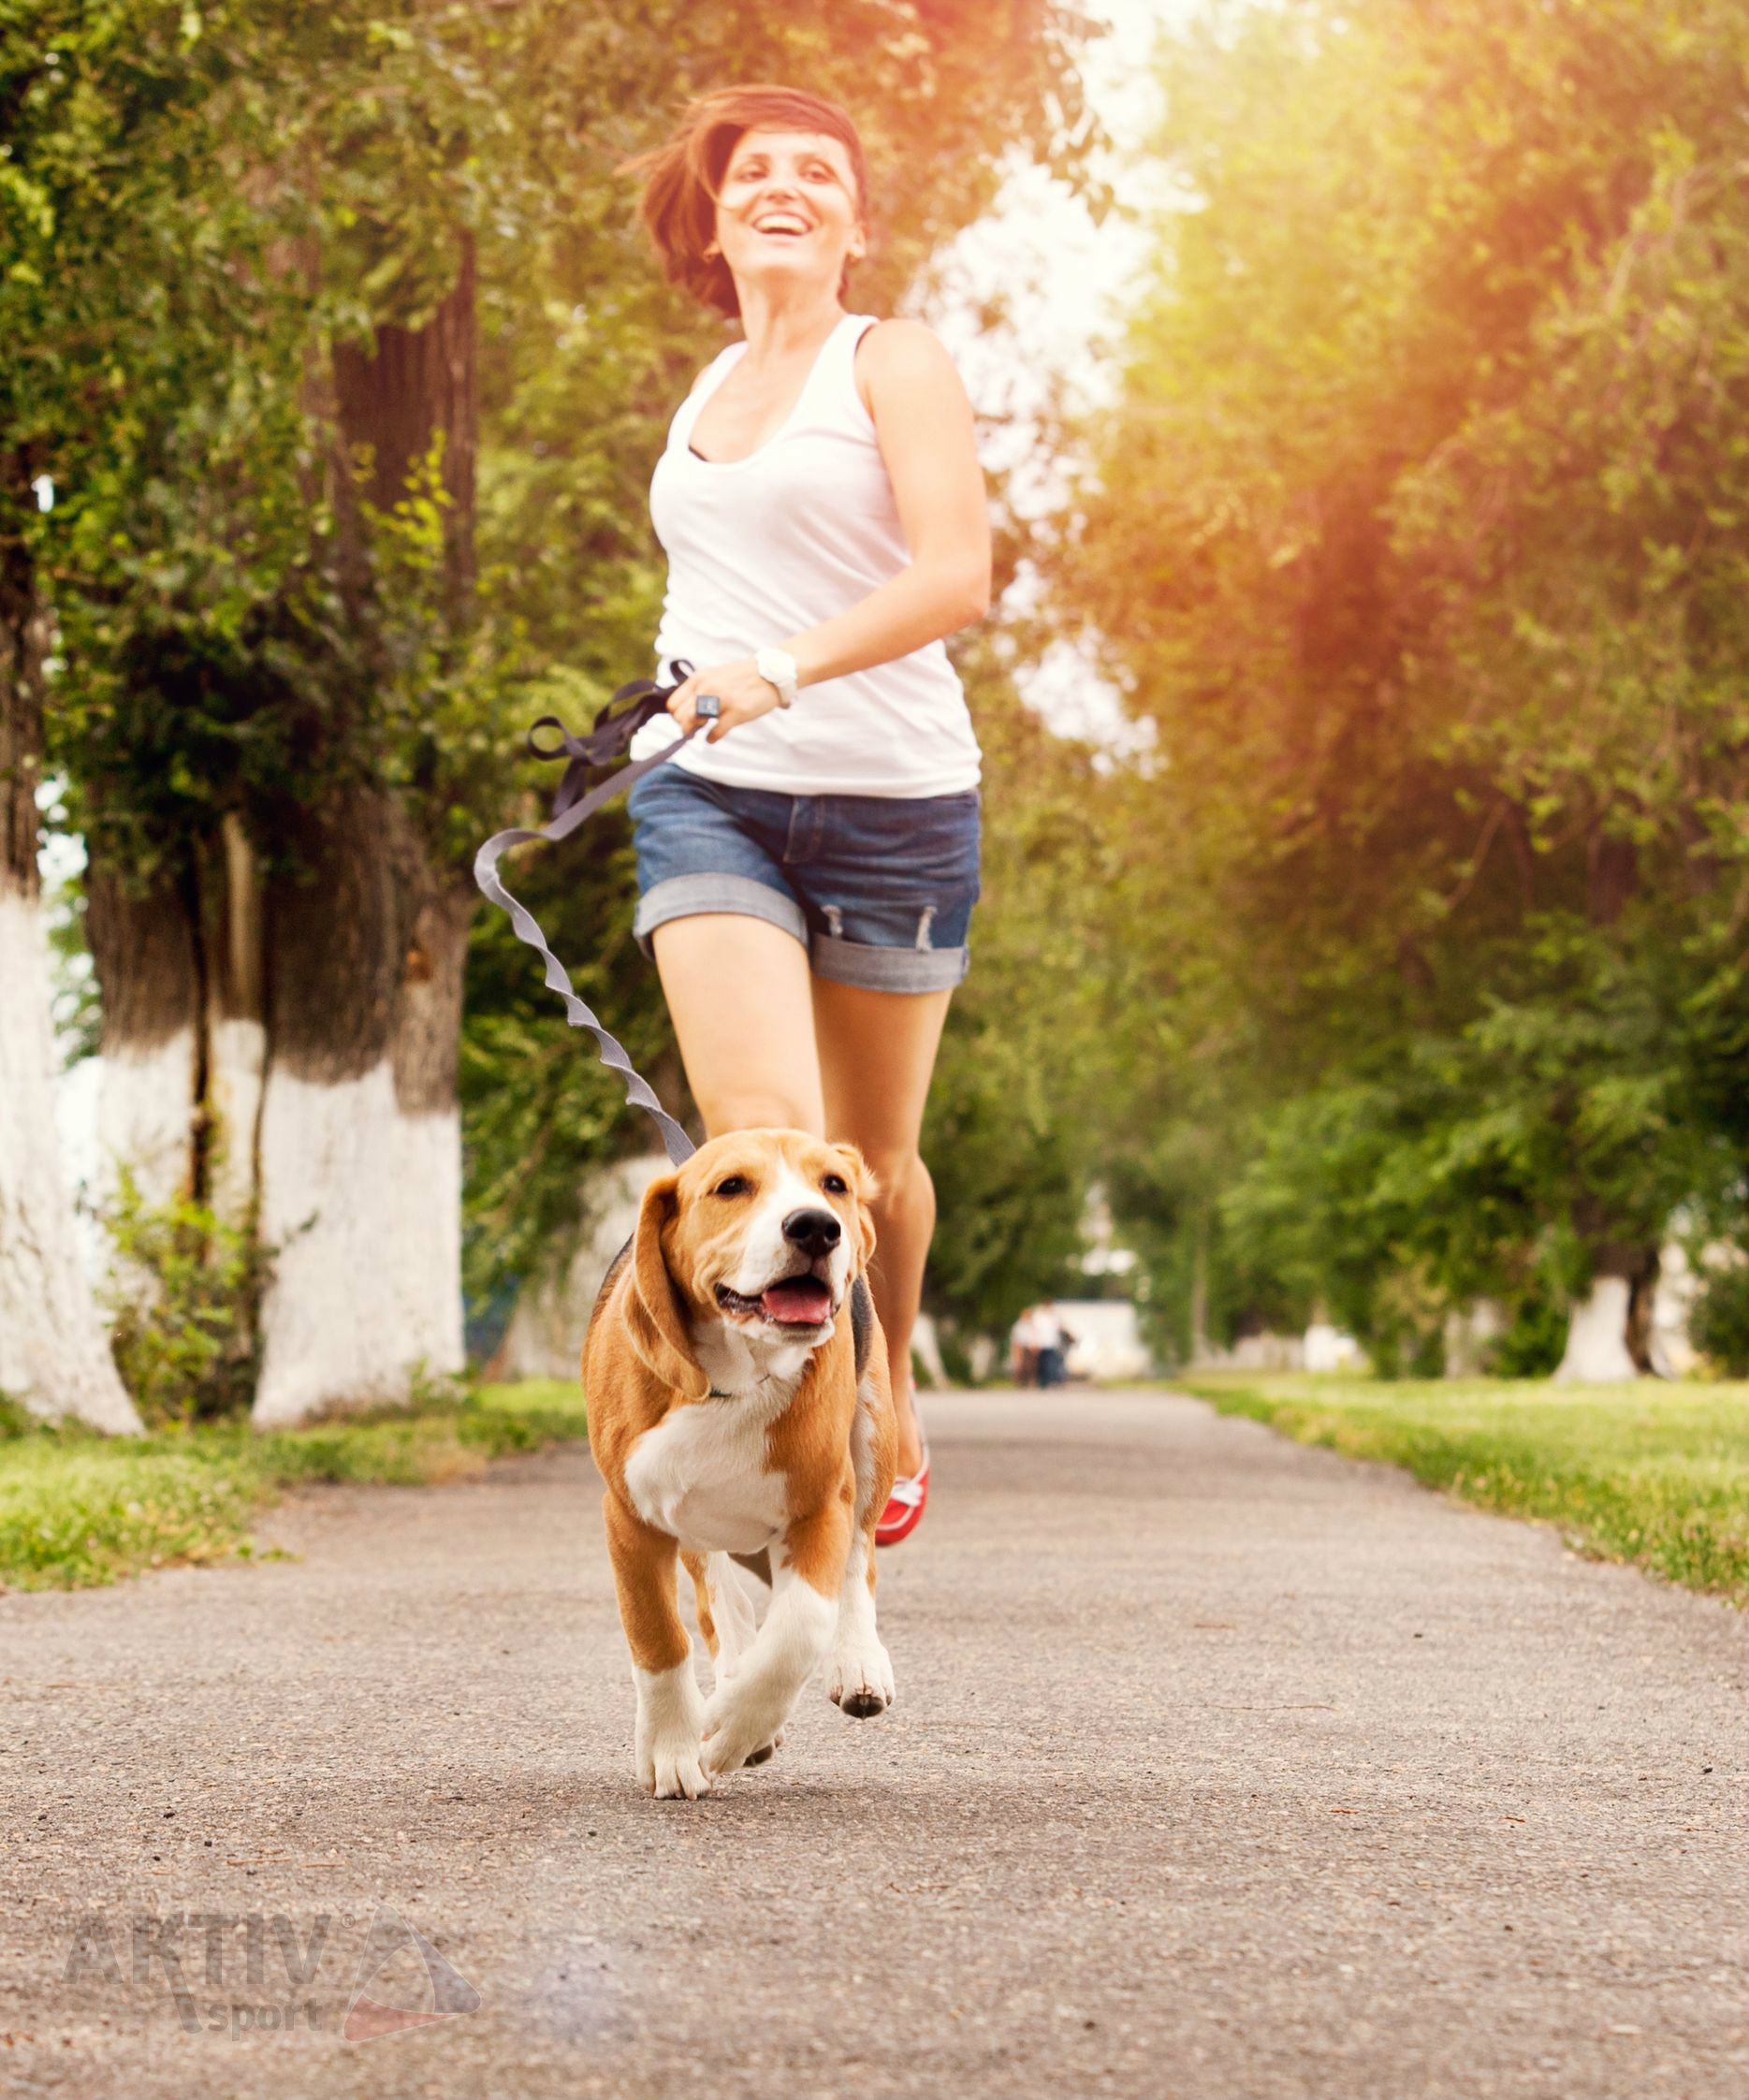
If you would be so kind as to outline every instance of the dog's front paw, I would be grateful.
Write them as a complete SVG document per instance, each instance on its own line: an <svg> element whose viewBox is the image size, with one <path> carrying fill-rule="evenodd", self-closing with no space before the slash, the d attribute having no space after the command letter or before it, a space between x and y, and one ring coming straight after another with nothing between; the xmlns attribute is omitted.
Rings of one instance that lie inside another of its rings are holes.
<svg viewBox="0 0 1749 2100"><path fill-rule="evenodd" d="M697 1739L676 1738L658 1741L642 1762L640 1775L647 1791L658 1800L678 1799L697 1800L710 1791L710 1779L702 1763L702 1745Z"/></svg>
<svg viewBox="0 0 1749 2100"><path fill-rule="evenodd" d="M788 1706L780 1709L771 1699L742 1693L733 1684L712 1695L705 1713L703 1759L707 1773L716 1776L766 1761L781 1743Z"/></svg>
<svg viewBox="0 0 1749 2100"><path fill-rule="evenodd" d="M634 1671L639 1695L635 1736L635 1766L646 1791L658 1799L697 1799L709 1792L709 1779L702 1761L702 1729L704 1709L689 1660L674 1670L655 1674Z"/></svg>
<svg viewBox="0 0 1749 2100"><path fill-rule="evenodd" d="M895 1702L896 1692L894 1674L888 1653L878 1638L870 1634L845 1641L833 1655L828 1683L828 1697L848 1715L860 1718L878 1716Z"/></svg>

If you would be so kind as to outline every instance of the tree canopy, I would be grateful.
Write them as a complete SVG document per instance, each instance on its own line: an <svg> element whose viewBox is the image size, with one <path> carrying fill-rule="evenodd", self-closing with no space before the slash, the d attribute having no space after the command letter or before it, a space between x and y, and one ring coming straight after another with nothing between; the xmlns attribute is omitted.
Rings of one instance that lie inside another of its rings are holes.
<svg viewBox="0 0 1749 2100"><path fill-rule="evenodd" d="M1307 4L1212 10L1168 52L1162 153L1181 176L1181 199L1160 223L1156 277L1130 327L1121 399L1090 433L1095 466L1056 560L1059 608L1097 627L1160 736L1151 828L1134 841L1152 869L1150 997L1172 1014L1184 1054L1158 1063L1146 1115L1161 1160L1136 1193L1144 1213L1207 1207L1230 1316L1329 1309L1406 1361L1434 1353L1442 1312L1482 1292L1514 1303L1547 1344L1546 1306L1606 1273L1647 1282L1671 1220L1736 1201L1744 1165L1732 1072L1744 1043L1744 675L1746 211L1735 163L1746 33L1723 6Z"/></svg>

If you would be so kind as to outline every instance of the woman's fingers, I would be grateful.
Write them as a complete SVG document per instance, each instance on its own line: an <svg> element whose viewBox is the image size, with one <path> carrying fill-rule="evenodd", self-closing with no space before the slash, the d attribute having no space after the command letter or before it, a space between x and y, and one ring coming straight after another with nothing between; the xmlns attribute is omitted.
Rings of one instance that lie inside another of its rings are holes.
<svg viewBox="0 0 1749 2100"><path fill-rule="evenodd" d="M777 705L776 690L760 677L751 660L692 674L673 693L666 707L685 735L703 723L709 742L716 742L736 726L758 718Z"/></svg>
<svg viewBox="0 0 1749 2100"><path fill-rule="evenodd" d="M690 735L695 724L693 702L699 687L698 676L694 675L687 678L671 695L666 705L668 713L676 722L683 735Z"/></svg>

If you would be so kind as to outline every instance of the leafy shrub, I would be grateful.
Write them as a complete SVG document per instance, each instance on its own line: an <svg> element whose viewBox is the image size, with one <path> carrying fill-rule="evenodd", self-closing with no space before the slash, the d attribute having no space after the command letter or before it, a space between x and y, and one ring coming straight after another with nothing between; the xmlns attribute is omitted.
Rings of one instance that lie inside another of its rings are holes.
<svg viewBox="0 0 1749 2100"><path fill-rule="evenodd" d="M0 1391L0 1442L21 1438L40 1425L23 1404L3 1391Z"/></svg>
<svg viewBox="0 0 1749 2100"><path fill-rule="evenodd" d="M247 1413L255 1393L259 1363L258 1309L271 1272L272 1250L262 1247L248 1225L234 1226L199 1202L181 1196L158 1206L147 1203L132 1173L123 1169L115 1200L103 1217L117 1252L103 1300L112 1326L112 1348L120 1374L148 1427Z"/></svg>
<svg viewBox="0 0 1749 2100"><path fill-rule="evenodd" d="M1510 1305L1509 1323L1485 1353L1488 1375L1509 1379L1541 1378L1551 1376L1560 1364L1566 1349L1569 1315L1566 1298L1550 1291L1531 1290Z"/></svg>
<svg viewBox="0 0 1749 2100"><path fill-rule="evenodd" d="M1703 1269L1700 1289L1690 1314L1689 1330L1694 1345L1726 1375L1735 1378L1749 1377L1749 1262L1734 1261Z"/></svg>

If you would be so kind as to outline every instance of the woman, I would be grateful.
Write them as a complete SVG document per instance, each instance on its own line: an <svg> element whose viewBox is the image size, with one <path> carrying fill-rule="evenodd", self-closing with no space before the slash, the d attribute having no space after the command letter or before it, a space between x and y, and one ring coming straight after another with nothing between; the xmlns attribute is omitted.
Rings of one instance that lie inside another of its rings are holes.
<svg viewBox="0 0 1749 2100"><path fill-rule="evenodd" d="M952 990L963 976L979 868L979 748L942 638L987 611L990 535L969 401L945 350L924 326L846 313L847 272L867 247L865 161L854 125L838 105L786 89L745 86L694 102L672 141L645 158L644 218L669 277L741 325L742 336L703 372L676 417L651 488L652 520L671 563L656 653L697 666L668 702L680 731L710 723L673 762L640 780L632 795L640 894L634 931L656 961L693 1094L708 1131L793 1126L856 1144L876 1174L879 1246L871 1283L893 1364L901 1476L877 1537L894 1544L919 1522L927 1496L928 1459L916 1419L909 1350L935 1216L934 1188L917 1151L924 1105Z"/></svg>

